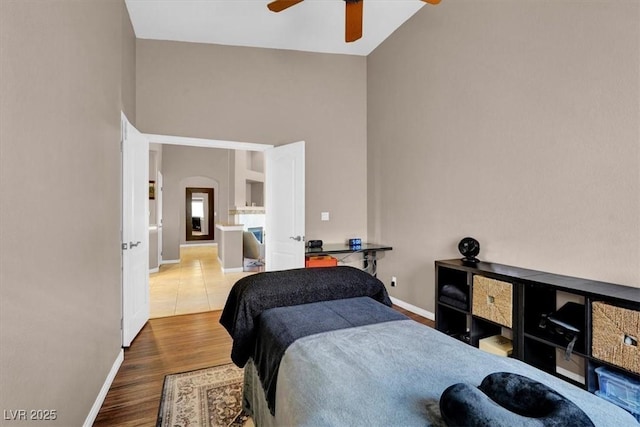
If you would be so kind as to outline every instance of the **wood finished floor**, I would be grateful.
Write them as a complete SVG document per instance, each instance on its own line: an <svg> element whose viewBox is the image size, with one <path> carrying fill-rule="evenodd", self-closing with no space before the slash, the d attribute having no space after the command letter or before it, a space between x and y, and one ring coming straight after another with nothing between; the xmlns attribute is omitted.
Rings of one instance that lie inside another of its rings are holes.
<svg viewBox="0 0 640 427"><path fill-rule="evenodd" d="M164 378L168 374L182 372L230 363L231 339L219 322L221 311L211 311L202 313L152 319L145 326L129 348L125 350L125 359L107 395L93 426L155 426ZM394 305L394 308L420 323L433 327L433 322Z"/></svg>

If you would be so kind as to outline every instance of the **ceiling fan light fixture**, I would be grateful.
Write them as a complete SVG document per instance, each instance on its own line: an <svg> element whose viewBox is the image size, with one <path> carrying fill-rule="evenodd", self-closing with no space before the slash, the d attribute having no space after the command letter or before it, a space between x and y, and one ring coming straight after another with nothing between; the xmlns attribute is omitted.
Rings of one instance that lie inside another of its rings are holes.
<svg viewBox="0 0 640 427"><path fill-rule="evenodd" d="M345 0L345 40L347 43L356 41L362 37L363 17L363 0Z"/></svg>
<svg viewBox="0 0 640 427"><path fill-rule="evenodd" d="M345 40L347 43L356 41L362 37L363 17L363 0L345 0ZM268 9L274 12L280 12L303 1L304 0L275 0L267 4ZM421 0L434 6L435 5L439 4L441 0Z"/></svg>
<svg viewBox="0 0 640 427"><path fill-rule="evenodd" d="M278 12L282 11L303 1L304 0L276 0L271 2L267 4L267 6L270 11L274 12Z"/></svg>

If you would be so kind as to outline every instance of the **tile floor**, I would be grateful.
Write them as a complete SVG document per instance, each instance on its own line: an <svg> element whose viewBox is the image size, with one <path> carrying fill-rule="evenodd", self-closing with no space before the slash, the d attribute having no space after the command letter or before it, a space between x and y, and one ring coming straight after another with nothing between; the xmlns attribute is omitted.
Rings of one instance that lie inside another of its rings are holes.
<svg viewBox="0 0 640 427"><path fill-rule="evenodd" d="M253 273L249 272L223 274L218 260L217 247L211 246L181 247L181 254L180 263L162 265L159 272L150 274L150 317L155 318L217 310L223 308L229 292L234 283L239 279Z"/></svg>

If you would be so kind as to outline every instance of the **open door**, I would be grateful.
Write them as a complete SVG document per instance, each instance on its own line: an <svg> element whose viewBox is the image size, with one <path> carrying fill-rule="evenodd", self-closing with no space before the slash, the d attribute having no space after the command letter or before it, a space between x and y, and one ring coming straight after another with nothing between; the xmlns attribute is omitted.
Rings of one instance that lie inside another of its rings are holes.
<svg viewBox="0 0 640 427"><path fill-rule="evenodd" d="M267 213L266 217L265 244L265 270L271 271L305 267L305 141L295 143L279 146L265 151L265 209Z"/></svg>
<svg viewBox="0 0 640 427"><path fill-rule="evenodd" d="M149 292L149 207L148 203L149 193L148 181L149 167L149 143L145 136L132 126L123 113L122 118L122 228L122 331L123 347L128 347L148 320L150 311Z"/></svg>
<svg viewBox="0 0 640 427"><path fill-rule="evenodd" d="M163 223L163 212L162 208L163 198L163 175L159 170L157 173L156 204L157 225L158 229L158 268L162 265Z"/></svg>

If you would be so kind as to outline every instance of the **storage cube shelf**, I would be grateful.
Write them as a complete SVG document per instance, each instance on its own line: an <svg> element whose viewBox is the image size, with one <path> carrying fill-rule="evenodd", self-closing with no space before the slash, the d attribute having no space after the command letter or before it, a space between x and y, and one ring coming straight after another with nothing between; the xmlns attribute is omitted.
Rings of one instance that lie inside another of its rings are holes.
<svg viewBox="0 0 640 427"><path fill-rule="evenodd" d="M637 349L640 335L640 289L487 262L466 263L459 259L435 261L436 328L478 348L481 339L497 335L510 335L513 345L511 356L589 391L611 400L611 390L616 397L628 391L610 379L623 375L633 383L640 383L640 354ZM625 408L639 418L640 409L627 399ZM605 378L607 393L603 393L598 377L603 371L610 376ZM640 393L640 389L632 388L632 393Z"/></svg>
<svg viewBox="0 0 640 427"><path fill-rule="evenodd" d="M550 343L560 348L566 348L570 342L565 335L556 333L552 326L541 328L541 322L549 313L553 313L556 309L557 303L557 289L534 284L527 284L522 286L523 298L523 306L528 307L524 312L524 336ZM586 355L585 346L585 334L583 333L578 338L573 347L572 352L582 355ZM574 324L582 331L586 330L585 310L584 305L580 316L575 316Z"/></svg>

